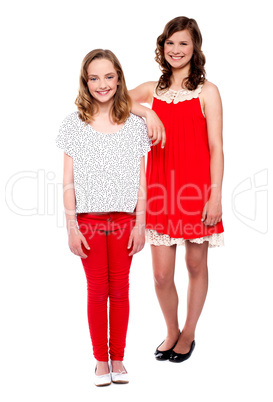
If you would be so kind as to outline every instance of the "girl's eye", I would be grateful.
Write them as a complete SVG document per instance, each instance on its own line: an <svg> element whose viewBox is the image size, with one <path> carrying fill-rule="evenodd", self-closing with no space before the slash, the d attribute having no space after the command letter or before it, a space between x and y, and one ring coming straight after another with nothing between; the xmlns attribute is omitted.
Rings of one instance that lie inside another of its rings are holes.
<svg viewBox="0 0 273 402"><path fill-rule="evenodd" d="M167 45L171 45L173 43L171 42L167 42Z"/></svg>
<svg viewBox="0 0 273 402"><path fill-rule="evenodd" d="M111 76L108 76L107 79L113 79L115 77Z"/></svg>
<svg viewBox="0 0 273 402"><path fill-rule="evenodd" d="M91 77L90 79L89 77L90 81L95 81L97 79L95 77Z"/></svg>

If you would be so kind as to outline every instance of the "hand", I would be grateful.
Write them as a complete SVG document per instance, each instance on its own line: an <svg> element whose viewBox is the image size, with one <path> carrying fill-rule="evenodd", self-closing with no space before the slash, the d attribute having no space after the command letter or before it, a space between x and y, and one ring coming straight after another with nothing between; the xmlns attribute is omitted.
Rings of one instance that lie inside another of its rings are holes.
<svg viewBox="0 0 273 402"><path fill-rule="evenodd" d="M132 230L130 235L127 248L130 249L132 246L133 244L133 248L129 255L130 256L132 256L142 250L145 244L145 226L143 225L135 225Z"/></svg>
<svg viewBox="0 0 273 402"><path fill-rule="evenodd" d="M87 255L83 253L81 245L82 242L86 249L90 250L90 248L85 238L81 232L76 228L73 231L72 229L69 235L69 247L72 253L83 258L87 258Z"/></svg>
<svg viewBox="0 0 273 402"><path fill-rule="evenodd" d="M163 124L157 115L153 110L148 110L146 117L146 122L148 130L148 134L150 138L154 141L152 145L157 145L161 140L161 148L164 148L166 141L166 136L165 129Z"/></svg>
<svg viewBox="0 0 273 402"><path fill-rule="evenodd" d="M210 197L210 198L205 205L203 210L202 215L201 221L206 225L209 226L213 226L220 222L222 218L222 210L221 201L218 200L214 198Z"/></svg>

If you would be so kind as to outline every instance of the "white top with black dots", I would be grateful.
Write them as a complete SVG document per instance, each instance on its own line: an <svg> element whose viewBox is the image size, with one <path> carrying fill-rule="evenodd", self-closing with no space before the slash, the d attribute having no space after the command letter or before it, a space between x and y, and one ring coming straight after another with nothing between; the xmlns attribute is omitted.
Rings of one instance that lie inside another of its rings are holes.
<svg viewBox="0 0 273 402"><path fill-rule="evenodd" d="M65 118L61 125L55 144L73 159L74 184L76 200L76 213L101 212L134 212L137 203L140 174L140 159L149 151L152 143L148 136L146 124L141 117L131 114L121 129L115 133L105 134L98 132L79 118L78 112L73 112Z"/></svg>

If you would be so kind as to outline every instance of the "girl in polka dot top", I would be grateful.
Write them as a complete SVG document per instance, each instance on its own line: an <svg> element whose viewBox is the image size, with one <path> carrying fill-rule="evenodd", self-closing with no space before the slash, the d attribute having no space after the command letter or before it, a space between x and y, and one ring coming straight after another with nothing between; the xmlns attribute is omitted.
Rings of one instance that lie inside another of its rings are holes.
<svg viewBox="0 0 273 402"><path fill-rule="evenodd" d="M94 356L97 361L95 373L95 384L99 386L114 382L125 383L129 381L128 374L123 365L123 361L129 314L129 271L133 255L141 250L145 243L145 217L146 199L145 154L150 150L151 142L148 136L146 125L142 118L130 113L131 103L121 66L115 55L109 50L96 49L87 54L82 62L79 91L76 101L78 111L70 114L64 119L56 140L57 146L64 150L64 173L63 177L64 203L70 251L80 257L86 274L88 294L88 319ZM110 369L108 362L110 356L111 362Z"/></svg>

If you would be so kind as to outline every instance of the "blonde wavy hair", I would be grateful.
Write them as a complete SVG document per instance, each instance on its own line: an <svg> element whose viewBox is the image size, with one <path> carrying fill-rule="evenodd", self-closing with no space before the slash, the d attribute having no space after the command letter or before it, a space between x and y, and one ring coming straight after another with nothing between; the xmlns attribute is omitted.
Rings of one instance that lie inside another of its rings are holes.
<svg viewBox="0 0 273 402"><path fill-rule="evenodd" d="M110 116L113 122L119 124L123 124L130 115L131 105L131 99L128 92L123 71L120 63L114 53L107 49L95 49L88 53L84 58L82 62L79 83L79 91L75 103L79 112L79 116L83 122L87 123L94 120L94 116L98 111L99 107L97 103L90 93L87 85L88 79L87 70L90 63L96 59L107 59L112 63L118 75L119 85L117 86L117 90L114 96L114 100L110 112Z"/></svg>

